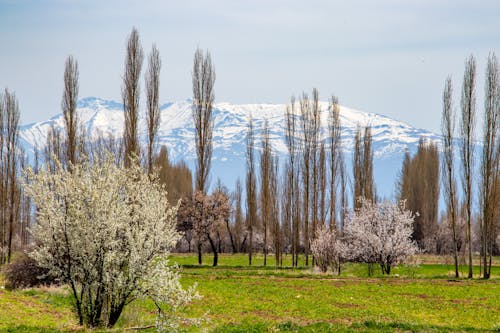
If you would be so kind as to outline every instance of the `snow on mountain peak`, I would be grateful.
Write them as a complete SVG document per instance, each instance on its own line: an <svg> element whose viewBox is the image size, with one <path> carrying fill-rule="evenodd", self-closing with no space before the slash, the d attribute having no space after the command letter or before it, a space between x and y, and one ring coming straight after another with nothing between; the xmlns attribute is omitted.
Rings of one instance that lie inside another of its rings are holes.
<svg viewBox="0 0 500 333"><path fill-rule="evenodd" d="M213 163L212 174L225 180L227 185L232 186L236 180L230 178L243 177L245 168L246 133L249 119L252 115L256 136L256 146L260 148L260 133L266 119L269 124L272 145L278 155L282 155L281 161L287 153L284 134L286 104L235 104L222 102L214 104ZM421 136L435 142L439 142L439 136L431 132L414 128L407 124L378 114L364 112L340 106L340 116L342 127L342 139L345 151L348 155L352 151L354 134L358 126L370 125L372 129L373 143L375 158L375 171L377 175L377 164L390 161L392 168L383 172L393 172L392 180L401 166L393 161L401 161L405 150L415 151ZM161 105L161 121L158 133L158 144L167 146L170 156L175 159L184 159L191 165L195 158L194 141L194 129L191 108L191 98L183 101L165 103ZM111 134L118 138L122 138L124 118L123 105L117 102L94 97L82 98L78 103L79 118L91 140L99 134ZM51 125L63 131L64 124L62 114L58 114L46 121L21 126L20 133L21 142L26 152L32 152L34 147L43 148L46 142L46 135ZM327 137L328 102L320 102L323 136ZM139 138L144 144L147 139L144 113L142 109L139 126ZM383 179L392 179L384 175ZM392 189L393 182L388 185Z"/></svg>

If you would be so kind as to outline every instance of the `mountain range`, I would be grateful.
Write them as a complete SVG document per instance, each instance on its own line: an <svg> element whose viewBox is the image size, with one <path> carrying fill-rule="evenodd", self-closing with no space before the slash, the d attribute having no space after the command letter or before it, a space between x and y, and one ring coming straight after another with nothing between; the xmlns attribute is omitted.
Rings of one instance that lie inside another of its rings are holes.
<svg viewBox="0 0 500 333"><path fill-rule="evenodd" d="M275 153L284 161L287 153L284 132L285 125L284 118L286 104L234 104L220 102L213 106L214 119L213 152L211 175L211 186L219 179L229 188L233 188L238 177L244 182L246 167L246 135L250 115L254 122L256 149L260 148L261 132L266 119L269 123L271 143ZM340 106L340 115L342 130L342 143L348 170L351 170L353 139L358 125L363 126L370 125L372 129L374 156L374 174L378 196L388 198L394 195L395 183L398 177L405 151L415 152L420 138L440 143L440 135L423 129L417 129L405 123L382 115L364 112ZM195 153L194 146L194 129L191 108L191 100L168 103L161 105L161 122L158 134L158 146L166 145L171 159L176 160L182 159L194 170ZM122 137L124 124L123 105L117 102L88 96L78 102L78 111L80 120L91 140L100 133L105 134L111 133L118 138ZM32 153L35 146L42 149L46 141L48 128L52 127L64 129L63 114L58 114L47 120L20 126L20 143L28 154ZM323 138L327 135L328 102L320 102ZM139 139L145 145L147 138L144 115L141 116L139 126Z"/></svg>

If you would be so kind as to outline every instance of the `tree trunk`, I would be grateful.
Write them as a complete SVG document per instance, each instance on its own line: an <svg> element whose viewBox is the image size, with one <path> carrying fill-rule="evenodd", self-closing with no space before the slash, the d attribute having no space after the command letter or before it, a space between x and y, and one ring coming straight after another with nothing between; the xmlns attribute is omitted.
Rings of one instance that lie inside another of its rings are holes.
<svg viewBox="0 0 500 333"><path fill-rule="evenodd" d="M125 302L121 302L118 306L110 311L108 322L107 324L108 328L112 328L115 325L119 318L122 312L125 305Z"/></svg>
<svg viewBox="0 0 500 333"><path fill-rule="evenodd" d="M249 266L253 265L252 264L252 256L253 238L252 240L253 236L252 230L250 230L249 237L248 257L249 261Z"/></svg>
<svg viewBox="0 0 500 333"><path fill-rule="evenodd" d="M216 245L210 236L211 235L208 235L208 239L213 253L214 254L213 261L213 267L216 267L218 263L218 253Z"/></svg>
<svg viewBox="0 0 500 333"><path fill-rule="evenodd" d="M202 265L202 245L200 241L199 240L197 245L198 257L198 264L201 265Z"/></svg>
<svg viewBox="0 0 500 333"><path fill-rule="evenodd" d="M226 225L230 239L232 249L232 253L235 254L237 251L233 235L230 228L229 223L229 219L226 219Z"/></svg>
<svg viewBox="0 0 500 333"><path fill-rule="evenodd" d="M456 243L455 241L454 248L454 256L455 274L455 278L459 278L459 268L458 257L458 253Z"/></svg>

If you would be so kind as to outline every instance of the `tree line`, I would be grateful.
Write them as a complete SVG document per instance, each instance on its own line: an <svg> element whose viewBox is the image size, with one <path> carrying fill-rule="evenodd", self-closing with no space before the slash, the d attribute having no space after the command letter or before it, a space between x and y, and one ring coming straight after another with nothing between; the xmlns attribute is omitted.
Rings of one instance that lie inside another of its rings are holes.
<svg viewBox="0 0 500 333"><path fill-rule="evenodd" d="M102 133L91 138L82 125L77 112L78 90L78 61L70 55L66 61L64 75L64 90L61 105L64 118L64 132L51 127L43 149L34 148L33 169L55 170L57 160L69 171L81 162L103 163L107 152L112 152L117 164L123 162L128 167L137 162L153 177L155 173L168 190L168 202L180 200L176 228L183 235L176 248L180 251L196 251L201 265L205 251L214 252L213 266L218 264L218 252L247 252L250 266L255 252L264 253L264 265L269 265L269 256L273 254L275 266L283 266L283 256L291 256L294 268L302 257L306 265L322 265L319 256L314 254L313 243L328 233L334 233L336 239L353 240L352 224L356 215L373 209L388 210L377 196L373 170L372 127L359 125L354 137L351 173L347 169L342 137L341 115L338 98L332 94L327 110L321 110L318 90L291 97L283 115L287 153L281 162L271 143L269 126L266 120L262 129L255 129L251 114L248 125L246 154L247 170L244 180L237 179L233 193L219 182L210 193L210 171L213 147L215 84L215 68L210 52L197 49L193 57L192 82L192 112L196 158L194 179L185 162L170 162L166 146L157 151L157 135L160 122L159 95L161 60L159 51L154 44L148 56L144 80L147 143L145 148L140 147L138 136L141 88L141 73L144 57L138 31L133 29L127 40L122 92L124 111L124 132L121 138ZM409 240L426 252L451 254L454 259L456 276L461 258L467 253L470 277L472 277L472 253L476 250L480 253L483 277L490 276L493 255L498 254L500 184L499 175L500 145L498 120L500 104L498 65L495 54L490 54L487 65L480 165L475 167L476 75L475 59L471 56L466 62L460 101L459 131L455 131L456 119L451 78L447 78L443 95L441 155L437 145L422 138L414 155L406 152L396 190L396 206L413 213ZM0 96L0 200L1 244L0 263L10 262L13 250L25 248L30 242L29 227L36 223L36 208L21 187L22 170L28 163L26 155L18 146L19 108L14 94L6 89ZM441 190L446 203L446 210L440 217L438 204ZM360 260L361 256L334 255L338 260ZM322 114L326 111L327 131L322 131ZM480 169L479 178L473 172Z"/></svg>
<svg viewBox="0 0 500 333"><path fill-rule="evenodd" d="M354 150L352 156L352 180L348 177L342 145L342 134L338 101L334 95L327 110L328 134L322 131L318 91L314 88L310 96L304 92L297 100L293 95L284 113L285 139L288 152L285 161L279 161L269 140L269 128L266 120L258 138L251 114L247 130L246 212L242 211L242 181L237 180L235 193L226 193L226 200L234 202L229 223L215 222L212 231L221 246L211 251L247 252L250 266L254 252L262 252L266 266L268 253L274 253L276 266L282 265L282 255L291 255L293 267L298 265L299 256L303 257L306 265L315 265L316 256L311 256L311 245L319 236L317 231L335 231L340 238L353 219L352 215L368 209L366 202L376 206L384 203L377 196L373 173L373 152L371 126L358 127L354 137ZM456 276L459 277L459 265L467 256L468 277L472 277L472 252L477 251L480 256L481 275L487 279L491 273L492 256L500 252L498 239L500 224L499 205L499 181L500 138L498 121L500 96L497 58L493 53L488 58L486 73L482 148L479 168L474 167L476 142L474 131L476 114L475 79L476 73L474 57L467 58L465 67L460 106L459 133L454 133L455 119L452 98L451 78L447 78L443 98L441 155L437 143L421 138L414 156L407 150L402 164L400 176L395 188L396 206L404 205L405 210L413 212L410 239L418 245L419 251L441 254L451 254L454 259ZM206 127L197 127L198 134L213 130L212 121L205 118ZM446 203L445 211L440 216L439 205L441 189ZM461 174L461 192L457 189L456 172ZM212 104L208 103L205 115L210 118ZM198 159L198 171L207 162ZM352 209L349 208L348 193L352 194ZM456 152L461 165L454 166ZM198 241L199 264L202 264L200 246ZM211 141L211 131L205 136ZM202 136L198 136L198 142L203 142ZM480 169L479 177L474 173ZM479 209L474 211L475 203Z"/></svg>

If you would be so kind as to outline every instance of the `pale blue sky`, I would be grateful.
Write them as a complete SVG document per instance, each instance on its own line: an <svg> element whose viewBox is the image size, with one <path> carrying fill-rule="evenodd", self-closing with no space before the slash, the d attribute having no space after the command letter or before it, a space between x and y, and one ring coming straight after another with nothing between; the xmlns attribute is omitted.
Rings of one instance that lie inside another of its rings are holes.
<svg viewBox="0 0 500 333"><path fill-rule="evenodd" d="M145 54L155 41L162 55L161 102L185 99L191 96L191 70L193 53L197 46L211 51L215 63L217 78L215 88L216 100L237 103L286 103L291 95L317 87L324 101L334 92L344 106L387 115L422 128L439 131L442 89L447 75L451 73L455 89L455 106L459 107L459 94L465 58L472 53L477 57L479 72L478 109L483 110L482 94L486 59L490 50L500 56L500 1L271 1L267 0L241 1L230 0L212 1L83 1L16 1L0 0L0 88L8 87L16 92L21 106L22 123L43 120L59 112L63 86L62 81L65 58L70 54L75 55L80 67L80 97L94 96L121 101L121 86L126 38L133 25L139 30Z"/></svg>

